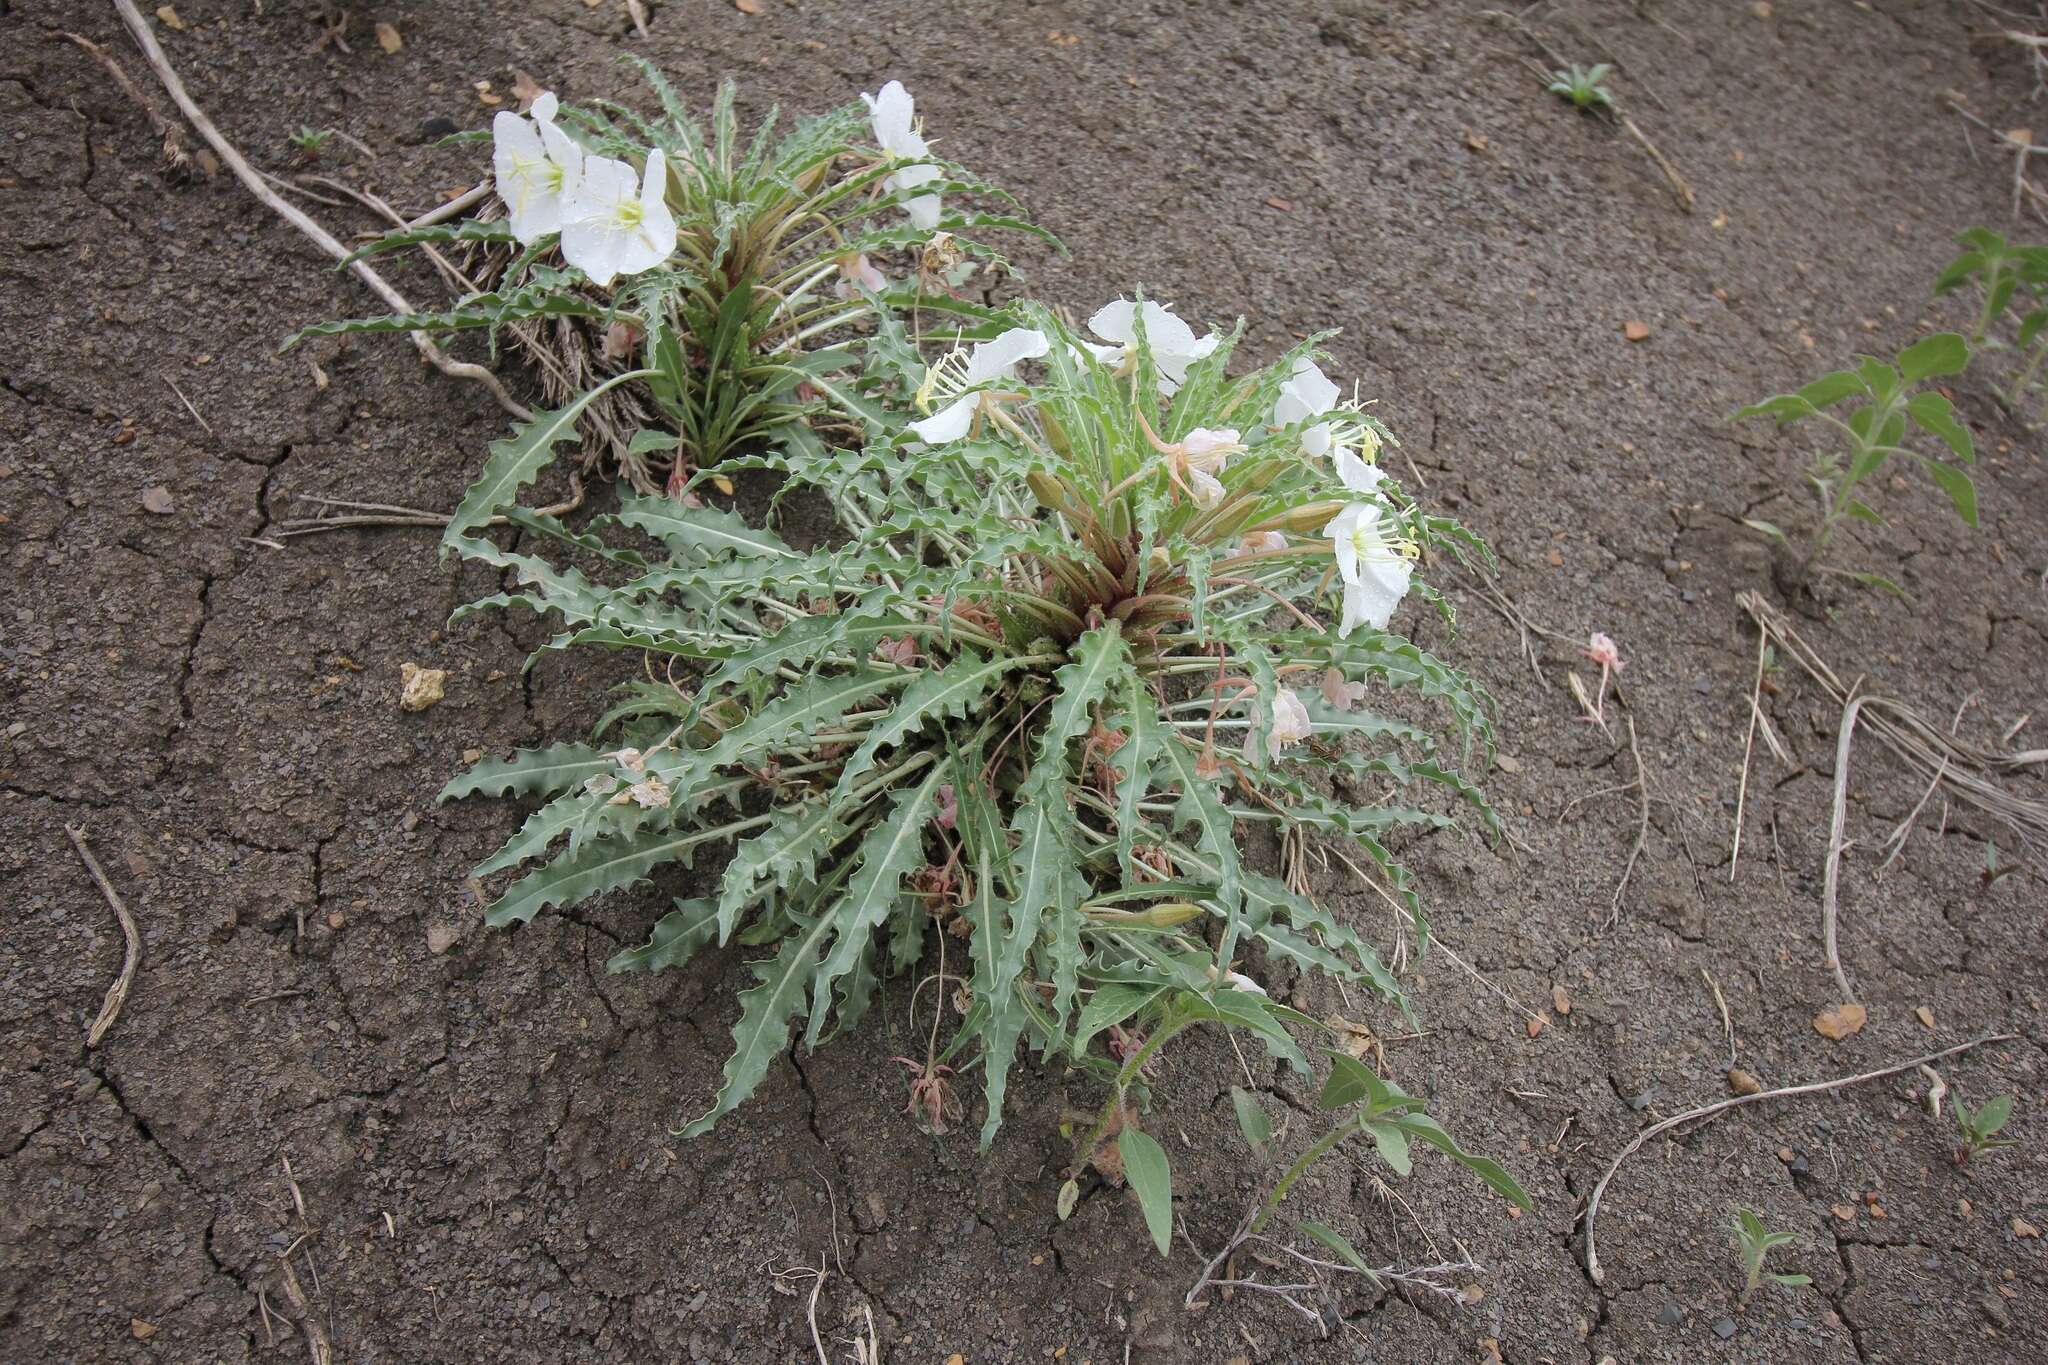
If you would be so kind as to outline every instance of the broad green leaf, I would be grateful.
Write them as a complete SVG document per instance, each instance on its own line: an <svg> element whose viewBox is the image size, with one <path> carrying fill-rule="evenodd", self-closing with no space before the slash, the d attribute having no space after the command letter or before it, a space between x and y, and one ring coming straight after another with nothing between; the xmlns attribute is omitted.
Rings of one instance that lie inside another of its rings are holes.
<svg viewBox="0 0 2048 1365"><path fill-rule="evenodd" d="M1496 1162L1488 1158L1471 1154L1458 1145L1436 1121L1425 1114L1410 1112L1385 1120L1412 1138L1420 1138L1468 1168L1491 1188L1524 1210L1533 1209L1533 1203L1519 1184Z"/></svg>
<svg viewBox="0 0 2048 1365"><path fill-rule="evenodd" d="M1978 1135L1987 1137L1999 1133L2009 1120L2012 1103L2011 1094L2001 1094L1983 1103L1972 1113L1972 1127Z"/></svg>
<svg viewBox="0 0 2048 1365"><path fill-rule="evenodd" d="M1170 1166L1165 1152L1155 1140L1137 1128L1128 1126L1119 1133L1118 1144L1126 1181L1138 1197L1143 1215L1154 1244L1162 1256L1170 1255L1172 1235L1172 1203Z"/></svg>
<svg viewBox="0 0 2048 1365"><path fill-rule="evenodd" d="M1393 1123L1384 1121L1367 1121L1362 1124L1364 1131L1373 1139L1380 1156L1398 1175L1406 1176L1412 1171L1408 1135Z"/></svg>
<svg viewBox="0 0 2048 1365"><path fill-rule="evenodd" d="M1081 1010L1074 1031L1072 1047L1077 1055L1083 1052L1096 1034L1110 1027L1120 1025L1148 1006L1162 994L1164 988L1159 986L1138 986L1126 984L1109 984L1097 988Z"/></svg>
<svg viewBox="0 0 2048 1365"><path fill-rule="evenodd" d="M1974 462L1974 445L1968 430L1954 419L1952 403L1938 392L1928 391L1914 396L1907 404L1907 413L1921 429L1943 441L1961 464Z"/></svg>
<svg viewBox="0 0 2048 1365"><path fill-rule="evenodd" d="M1270 1119L1256 1097L1240 1087L1233 1086L1230 1091L1234 1111L1241 1130L1249 1145L1262 1157L1272 1136Z"/></svg>
<svg viewBox="0 0 2048 1365"><path fill-rule="evenodd" d="M1816 410L1813 404L1798 395L1777 395L1740 409L1734 415L1734 420L1742 420L1759 416L1770 416L1782 424L1813 416Z"/></svg>
<svg viewBox="0 0 2048 1365"><path fill-rule="evenodd" d="M1897 357L1899 372L1906 383L1917 383L1927 378L1959 374L1966 368L1970 355L1969 346L1961 334L1945 332L1923 338L1904 349Z"/></svg>
<svg viewBox="0 0 2048 1365"><path fill-rule="evenodd" d="M1845 370L1830 373L1800 389L1796 396L1814 409L1824 408L1863 391L1864 383L1858 372Z"/></svg>
<svg viewBox="0 0 2048 1365"><path fill-rule="evenodd" d="M1332 1063L1332 1070L1318 1101L1324 1110L1334 1110L1368 1098L1374 1101L1374 1106L1387 1095L1385 1085L1375 1073L1361 1061L1341 1052L1327 1053Z"/></svg>
<svg viewBox="0 0 2048 1365"><path fill-rule="evenodd" d="M1926 459L1924 463L1930 477L1947 493L1958 516L1973 529L1979 525L1977 498L1973 483L1967 474L1960 469L1933 459Z"/></svg>

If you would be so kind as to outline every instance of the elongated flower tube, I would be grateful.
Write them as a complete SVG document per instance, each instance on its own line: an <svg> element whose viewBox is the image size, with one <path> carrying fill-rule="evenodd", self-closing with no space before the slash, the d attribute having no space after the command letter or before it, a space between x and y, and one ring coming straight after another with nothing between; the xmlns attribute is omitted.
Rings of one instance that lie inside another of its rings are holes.
<svg viewBox="0 0 2048 1365"><path fill-rule="evenodd" d="M559 99L551 92L544 92L533 101L530 119L508 110L498 112L493 121L494 150L493 163L497 190L507 207L509 224L516 239L525 246L562 229L566 205L578 184L585 158L581 149L554 124Z"/></svg>
<svg viewBox="0 0 2048 1365"><path fill-rule="evenodd" d="M929 412L934 394L943 389L960 397L930 417L909 424L909 429L928 445L941 445L967 436L981 407L984 395L976 389L996 379L1008 378L1022 361L1047 355L1050 343L1043 332L1033 329L1011 329L990 340L978 343L964 359L957 350L934 365L917 397L919 407Z"/></svg>
<svg viewBox="0 0 2048 1365"><path fill-rule="evenodd" d="M637 274L664 262L677 246L677 225L666 203L666 168L660 150L649 152L644 175L637 181L630 163L603 157L588 157L566 208L561 245L565 259L601 287L609 285L616 276Z"/></svg>
<svg viewBox="0 0 2048 1365"><path fill-rule="evenodd" d="M916 127L914 101L900 81L891 80L875 96L864 93L860 96L869 109L871 128L880 148L895 161L917 163L929 156L928 144ZM891 192L914 189L943 177L940 167L927 163L904 165L888 176L883 185ZM914 225L928 231L938 228L941 212L941 198L937 194L915 197L902 205Z"/></svg>

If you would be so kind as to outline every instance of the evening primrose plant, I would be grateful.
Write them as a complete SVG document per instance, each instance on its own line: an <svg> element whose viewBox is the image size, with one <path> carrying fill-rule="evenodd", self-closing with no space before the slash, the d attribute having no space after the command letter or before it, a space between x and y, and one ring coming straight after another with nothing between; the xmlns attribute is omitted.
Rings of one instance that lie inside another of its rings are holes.
<svg viewBox="0 0 2048 1365"><path fill-rule="evenodd" d="M543 92L525 114L500 110L491 131L496 202L477 218L392 232L357 255L452 241L480 248L479 288L448 310L321 323L292 338L360 332L486 330L494 346L505 328L535 358L546 401L564 403L605 386L581 417L636 489L679 491L693 472L761 439L816 442L810 423L831 420L872 295L922 317L983 314L951 293L977 269L1004 270L1006 262L970 234L987 229L1039 230L1018 218L964 208L959 196L1008 197L932 151L917 126L913 99L899 82L780 135L774 111L743 140L729 82L721 87L706 130L656 69L640 64L664 111L653 119L608 100L579 108ZM909 267L893 282L883 268L899 260Z"/></svg>
<svg viewBox="0 0 2048 1365"><path fill-rule="evenodd" d="M700 894L679 900L611 970L676 968L713 943L755 949L721 1089L682 1132L702 1134L755 1089L799 1025L808 1048L860 1021L885 978L917 970L931 943L963 940L957 1025L910 1066L912 1108L936 1128L961 1113L954 1079L980 1071L984 1145L998 1132L1011 1071L1023 1047L1107 1084L1110 1102L1078 1162L1104 1164L1108 1131L1136 1151L1138 1068L1196 1022L1243 1030L1298 1069L1308 1064L1290 1029L1320 1027L1267 995L1257 977L1279 965L1401 995L1375 949L1305 894L1249 864L1238 832L1254 826L1320 835L1367 859L1419 920L1418 890L1392 850L1399 832L1444 827L1457 807L1494 819L1453 755L1490 745L1489 703L1475 682L1389 628L1425 554L1484 555L1473 536L1417 507L1374 462L1390 435L1321 373L1312 341L1236 379L1227 372L1241 333L1202 335L1157 302L1116 300L1076 332L1043 307L1013 305L986 339L927 356L894 313L879 309L846 405L863 424L858 446L788 443L727 461L780 476L776 505L800 492L833 508L840 534L810 550L719 509L627 493L617 514L582 532L512 503L576 422L578 402L542 415L500 443L446 533L449 548L510 573L516 588L465 609L522 605L559 623L547 649L592 646L642 652L652 665L598 725L598 739L483 761L444 792L545 798L478 875L524 869L487 909L491 924L512 925L728 848ZM478 534L499 513L527 533L515 553ZM1386 712L1396 692L1414 693L1425 724ZM535 548L553 543L590 571L561 566Z"/></svg>

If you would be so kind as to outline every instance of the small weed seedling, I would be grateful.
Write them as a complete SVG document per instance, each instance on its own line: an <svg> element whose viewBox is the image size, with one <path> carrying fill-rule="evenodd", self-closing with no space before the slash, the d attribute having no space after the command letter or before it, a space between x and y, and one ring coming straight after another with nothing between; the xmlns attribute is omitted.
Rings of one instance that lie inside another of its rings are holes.
<svg viewBox="0 0 2048 1365"><path fill-rule="evenodd" d="M1956 1158L1959 1165L1967 1164L1992 1150L2015 1145L2013 1139L1998 1136L2009 1120L2012 1100L2009 1095L1998 1095L1973 1109L1958 1096L1952 1105L1961 1139Z"/></svg>
<svg viewBox="0 0 2048 1365"><path fill-rule="evenodd" d="M1805 1286L1812 1283L1810 1276L1794 1273L1768 1273L1762 1268L1767 1255L1774 1248L1796 1241L1796 1233L1768 1231L1757 1212L1738 1206L1735 1211L1738 1248L1745 1275L1745 1285L1742 1297L1746 1302L1765 1280L1787 1287Z"/></svg>
<svg viewBox="0 0 2048 1365"><path fill-rule="evenodd" d="M333 129L320 129L307 125L301 125L296 131L289 134L287 140L305 164L316 163L328 144L335 135Z"/></svg>
<svg viewBox="0 0 2048 1365"><path fill-rule="evenodd" d="M1961 372L1969 360L1969 346L1959 334L1942 332L1909 345L1890 362L1863 356L1857 368L1828 373L1794 393L1772 396L1739 411L1736 420L1769 415L1785 426L1815 416L1838 431L1841 441L1818 452L1805 474L1819 501L1819 517L1799 552L1783 529L1768 521L1745 518L1745 524L1776 541L1797 557L1788 585L1795 590L1806 587L1816 572L1837 574L1903 596L1901 589L1880 574L1843 570L1821 562L1837 531L1847 518L1882 524L1882 518L1858 496L1858 489L1896 455L1919 460L1935 483L1947 493L1960 519L1973 528L1979 523L1976 496L1970 477L1958 466L1974 463L1974 445L1968 430L1956 420L1950 399L1931 389L1915 392L1922 381ZM1957 463L1946 463L1901 446L1909 423L1945 444ZM1845 419L1825 410L1846 401L1856 404Z"/></svg>
<svg viewBox="0 0 2048 1365"><path fill-rule="evenodd" d="M2010 244L2002 235L1975 227L1958 235L1964 250L1938 275L1932 292L1939 297L1975 280L1983 298L1970 340L1975 348L2002 348L2008 344L1997 334L1996 326L2009 312L2017 314L2017 331L2012 345L2026 357L2010 380L2002 399L2015 411L2027 408L2044 360L2048 360L2048 246ZM2037 426L2048 413L2037 409L2032 420Z"/></svg>
<svg viewBox="0 0 2048 1365"><path fill-rule="evenodd" d="M1612 70L1611 64L1601 63L1586 69L1574 63L1567 69L1553 72L1553 80L1546 90L1572 104L1574 108L1582 112L1591 110L1612 108L1614 102L1603 82Z"/></svg>
<svg viewBox="0 0 2048 1365"><path fill-rule="evenodd" d="M1465 1151L1438 1122L1423 1112L1425 1102L1347 1054L1331 1051L1332 1070L1319 1099L1324 1111L1350 1110L1343 1120L1303 1151L1283 1172L1262 1200L1251 1207L1223 1248L1212 1257L1185 1301L1193 1307L1234 1253L1255 1241L1288 1257L1324 1290L1334 1278L1357 1274L1378 1288L1389 1280L1463 1302L1463 1294L1447 1281L1454 1275L1480 1269L1469 1261L1406 1269L1371 1265L1347 1237L1325 1224L1304 1219L1298 1228L1338 1259L1329 1261L1262 1234L1293 1186L1314 1164L1350 1138L1363 1134L1371 1139L1381 1160L1400 1177L1412 1170L1411 1146L1418 1140L1443 1152L1478 1176L1491 1189L1524 1211L1534 1206L1526 1192L1496 1161ZM1233 1102L1241 1128L1255 1155L1263 1160L1272 1142L1271 1125L1253 1097L1233 1089ZM1149 1187L1134 1178L1131 1182L1156 1233L1171 1219L1170 1192L1162 1180ZM1238 1281L1235 1287L1277 1293L1305 1313L1314 1311L1292 1296L1312 1288Z"/></svg>

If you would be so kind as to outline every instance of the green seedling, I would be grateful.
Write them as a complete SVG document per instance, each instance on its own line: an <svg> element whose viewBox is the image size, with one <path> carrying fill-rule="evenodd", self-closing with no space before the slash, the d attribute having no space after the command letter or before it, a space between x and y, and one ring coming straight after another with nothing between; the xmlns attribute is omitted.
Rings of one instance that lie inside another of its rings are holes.
<svg viewBox="0 0 2048 1365"><path fill-rule="evenodd" d="M1797 1240L1796 1233L1768 1231L1757 1212L1738 1206L1735 1211L1738 1248L1745 1276L1744 1301L1752 1296L1765 1280L1781 1286L1796 1287L1812 1284L1811 1278L1805 1274L1764 1272L1764 1262L1770 1250Z"/></svg>
<svg viewBox="0 0 2048 1365"><path fill-rule="evenodd" d="M1615 102L1603 82L1613 69L1610 63L1599 63L1587 69L1574 63L1567 69L1553 72L1553 80L1546 90L1572 104L1574 108L1582 112L1600 108L1611 108Z"/></svg>
<svg viewBox="0 0 2048 1365"><path fill-rule="evenodd" d="M287 140L297 151L301 159L308 164L317 162L325 148L335 135L334 130L315 128L309 125L301 125L297 130L289 134Z"/></svg>
<svg viewBox="0 0 2048 1365"><path fill-rule="evenodd" d="M1948 496L1958 516L1973 529L1979 523L1975 485L1960 466L1974 463L1974 444L1968 429L1956 418L1951 400L1935 389L1919 387L1927 380L1962 372L1970 356L1968 343L1956 333L1939 333L1908 346L1891 361L1859 356L1859 366L1824 375L1796 392L1769 397L1736 413L1736 420L1769 415L1782 426L1814 418L1833 429L1837 440L1817 451L1805 476L1818 498L1818 517L1799 547L1779 525L1760 519L1745 519L1745 524L1780 544L1795 558L1789 585L1796 590L1808 587L1815 573L1836 574L1903 596L1896 584L1879 574L1841 569L1822 561L1842 523L1852 519L1881 524L1883 520L1860 495L1860 489L1895 456L1915 460ZM1956 462L1948 463L1904 447L1909 425L1943 443ZM1851 405L1845 418L1827 410L1846 403Z"/></svg>
<svg viewBox="0 0 2048 1365"><path fill-rule="evenodd" d="M1953 1100L1953 1110L1958 1127L1960 1143L1956 1157L1958 1165L1968 1164L1991 1150L2016 1145L2013 1139L1999 1136L2009 1120L2012 1102L2011 1095L1998 1095L1973 1109L1958 1096Z"/></svg>

